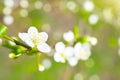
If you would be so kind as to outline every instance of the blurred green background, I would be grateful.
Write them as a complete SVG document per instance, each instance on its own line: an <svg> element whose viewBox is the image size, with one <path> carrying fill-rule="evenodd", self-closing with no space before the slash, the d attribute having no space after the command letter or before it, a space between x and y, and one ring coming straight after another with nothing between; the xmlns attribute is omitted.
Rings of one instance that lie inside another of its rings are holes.
<svg viewBox="0 0 120 80"><path fill-rule="evenodd" d="M89 35L97 37L98 41L98 43L96 46L92 47L92 54L89 60L85 61L80 61L78 65L75 67L71 67L67 64L57 63L50 57L43 57L44 59L43 60L47 58L51 63L51 67L48 69L42 72L38 71L37 66L37 61L36 56L28 56L24 55L19 58L15 60L10 59L8 58L9 50L3 47L0 47L0 80L120 80L120 52L119 54L120 42L118 45L118 41L120 33L120 1L118 0L0 0L0 24L2 24L6 25L9 29L8 35L13 36L17 36L19 31L20 32L24 32L32 25L37 27L39 31L45 31L49 34L49 39L48 43L53 46L54 46L56 42L60 41L62 38L62 34L68 30L72 30L74 26L78 26L80 30L80 35Z"/></svg>

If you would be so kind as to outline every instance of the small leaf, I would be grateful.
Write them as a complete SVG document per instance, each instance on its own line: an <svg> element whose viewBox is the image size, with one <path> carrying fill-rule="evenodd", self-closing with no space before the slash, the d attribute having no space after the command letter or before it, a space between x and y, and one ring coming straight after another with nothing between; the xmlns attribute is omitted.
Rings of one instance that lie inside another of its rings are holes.
<svg viewBox="0 0 120 80"><path fill-rule="evenodd" d="M78 41L82 43L86 43L88 41L88 37L87 36L83 36L79 38Z"/></svg>
<svg viewBox="0 0 120 80"><path fill-rule="evenodd" d="M78 26L74 26L73 30L76 40L80 39L79 38L79 30Z"/></svg>
<svg viewBox="0 0 120 80"><path fill-rule="evenodd" d="M7 34L8 28L6 26L2 25L0 25L0 36L3 36Z"/></svg>

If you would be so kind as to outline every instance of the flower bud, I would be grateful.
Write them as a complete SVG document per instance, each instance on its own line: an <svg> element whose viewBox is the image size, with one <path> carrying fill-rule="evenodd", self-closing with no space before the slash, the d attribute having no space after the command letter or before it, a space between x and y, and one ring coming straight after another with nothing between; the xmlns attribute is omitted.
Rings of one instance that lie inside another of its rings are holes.
<svg viewBox="0 0 120 80"><path fill-rule="evenodd" d="M9 58L14 59L18 57L14 54L14 53L10 53L9 56Z"/></svg>
<svg viewBox="0 0 120 80"><path fill-rule="evenodd" d="M39 71L41 71L41 72L45 70L45 67L43 65L39 64L38 69L39 67Z"/></svg>

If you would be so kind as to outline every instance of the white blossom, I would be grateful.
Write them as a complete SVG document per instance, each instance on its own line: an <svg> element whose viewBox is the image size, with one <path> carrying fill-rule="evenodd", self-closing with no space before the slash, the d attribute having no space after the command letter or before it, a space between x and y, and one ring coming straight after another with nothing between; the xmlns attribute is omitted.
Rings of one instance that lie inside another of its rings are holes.
<svg viewBox="0 0 120 80"><path fill-rule="evenodd" d="M68 42L71 43L75 42L74 41L74 33L71 31L69 31L63 34L63 39Z"/></svg>
<svg viewBox="0 0 120 80"><path fill-rule="evenodd" d="M77 65L78 61L79 60L75 57L74 52L74 48L70 46L65 47L65 44L63 42L59 42L55 45L55 49L56 51L54 55L54 60L57 62L65 63L67 61L68 62L70 66L74 66Z"/></svg>
<svg viewBox="0 0 120 80"><path fill-rule="evenodd" d="M44 69L49 69L52 65L51 61L49 59L45 59L42 61L42 65L46 68Z"/></svg>
<svg viewBox="0 0 120 80"><path fill-rule="evenodd" d="M68 61L69 65L73 67L77 65L78 61L78 59L74 56L68 59Z"/></svg>
<svg viewBox="0 0 120 80"><path fill-rule="evenodd" d="M95 24L99 21L99 16L95 14L91 14L93 15L90 15L89 19L89 23L94 25Z"/></svg>
<svg viewBox="0 0 120 80"><path fill-rule="evenodd" d="M14 0L4 0L4 4L7 8L8 7L12 8L13 7L15 3L14 4Z"/></svg>
<svg viewBox="0 0 120 80"><path fill-rule="evenodd" d="M97 44L98 41L96 37L89 37L89 41L92 46L93 44L93 46Z"/></svg>
<svg viewBox="0 0 120 80"><path fill-rule="evenodd" d="M66 5L66 6L69 10L74 11L76 8L76 3L73 1L68 1Z"/></svg>
<svg viewBox="0 0 120 80"><path fill-rule="evenodd" d="M65 48L65 52L66 60L67 60L69 65L73 67L77 65L78 61L79 60L75 57L74 48L70 46L68 46Z"/></svg>
<svg viewBox="0 0 120 80"><path fill-rule="evenodd" d="M76 58L80 60L87 60L91 54L91 50L90 52L91 47L90 44L87 43L83 44L82 44L78 42L78 44L77 42L74 48Z"/></svg>
<svg viewBox="0 0 120 80"><path fill-rule="evenodd" d="M13 16L9 15L7 15L3 17L3 22L7 25L11 25L14 21L14 20Z"/></svg>
<svg viewBox="0 0 120 80"><path fill-rule="evenodd" d="M23 8L28 8L29 7L29 3L28 0L21 0L20 2L20 6Z"/></svg>
<svg viewBox="0 0 120 80"><path fill-rule="evenodd" d="M90 12L93 11L93 10L95 6L93 2L91 1L85 1L85 4L84 2L83 6L85 10Z"/></svg>
<svg viewBox="0 0 120 80"><path fill-rule="evenodd" d="M56 62L60 62L65 63L66 59L65 61L65 52L64 54L65 48L65 44L63 42L59 42L57 43L56 43L55 47L55 51L56 51L54 55L54 59Z"/></svg>
<svg viewBox="0 0 120 80"><path fill-rule="evenodd" d="M49 46L46 42L48 38L48 36L46 32L41 32L39 33L37 29L35 27L31 26L28 30L28 33L19 33L19 35L18 35L22 41L23 41L28 45L33 48L36 47L39 51L44 52L50 52L50 50L51 50Z"/></svg>

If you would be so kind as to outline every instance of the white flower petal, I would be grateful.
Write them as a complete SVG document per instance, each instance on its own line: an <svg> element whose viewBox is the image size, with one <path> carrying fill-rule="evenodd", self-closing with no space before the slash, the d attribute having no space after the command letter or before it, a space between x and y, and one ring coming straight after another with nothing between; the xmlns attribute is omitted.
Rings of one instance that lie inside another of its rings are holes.
<svg viewBox="0 0 120 80"><path fill-rule="evenodd" d="M74 35L72 31L69 31L63 34L63 36L64 40L70 43L74 41Z"/></svg>
<svg viewBox="0 0 120 80"><path fill-rule="evenodd" d="M66 47L64 52L66 57L68 58L74 56L74 48L72 47Z"/></svg>
<svg viewBox="0 0 120 80"><path fill-rule="evenodd" d="M44 53L49 52L51 51L51 50L48 44L44 43L37 45L38 50L42 52L46 52Z"/></svg>
<svg viewBox="0 0 120 80"><path fill-rule="evenodd" d="M83 44L82 43L82 47L87 50L90 50L91 49L91 45L87 43Z"/></svg>
<svg viewBox="0 0 120 80"><path fill-rule="evenodd" d="M90 48L92 47L90 45L86 43L87 44L83 44L77 43L75 46L74 51L75 49L75 57L80 60L80 59L83 60L87 60L91 54Z"/></svg>
<svg viewBox="0 0 120 80"><path fill-rule="evenodd" d="M81 50L82 46L82 44L80 43L76 43L74 49L75 53L77 53Z"/></svg>
<svg viewBox="0 0 120 80"><path fill-rule="evenodd" d="M48 34L45 32L40 32L39 35L40 41L44 41L43 42L47 41L48 37Z"/></svg>
<svg viewBox="0 0 120 80"><path fill-rule="evenodd" d="M28 29L28 34L30 35L34 35L38 34L38 29L37 31L36 27L32 26Z"/></svg>
<svg viewBox="0 0 120 80"><path fill-rule="evenodd" d="M63 42L58 42L57 44L56 42L55 49L56 51L60 53L62 53L64 51L65 47L65 46Z"/></svg>
<svg viewBox="0 0 120 80"><path fill-rule="evenodd" d="M19 33L18 35L22 41L26 42L25 43L31 47L34 47L34 45L32 41L27 33Z"/></svg>
<svg viewBox="0 0 120 80"><path fill-rule="evenodd" d="M60 55L57 53L54 54L54 59L56 62L60 62Z"/></svg>
<svg viewBox="0 0 120 80"><path fill-rule="evenodd" d="M93 7L95 7L93 2L88 0L89 1L86 1L83 5L83 6L85 10L90 12L91 11L95 8Z"/></svg>
<svg viewBox="0 0 120 80"><path fill-rule="evenodd" d="M68 59L68 63L71 64L69 65L73 67L77 65L78 61L79 60L74 57L72 57Z"/></svg>
<svg viewBox="0 0 120 80"><path fill-rule="evenodd" d="M93 46L97 44L98 41L97 38L93 37L90 37L89 40L91 44L92 46L93 44Z"/></svg>
<svg viewBox="0 0 120 80"><path fill-rule="evenodd" d="M57 62L65 63L65 58L61 56L61 54L56 52L54 55L54 60Z"/></svg>

